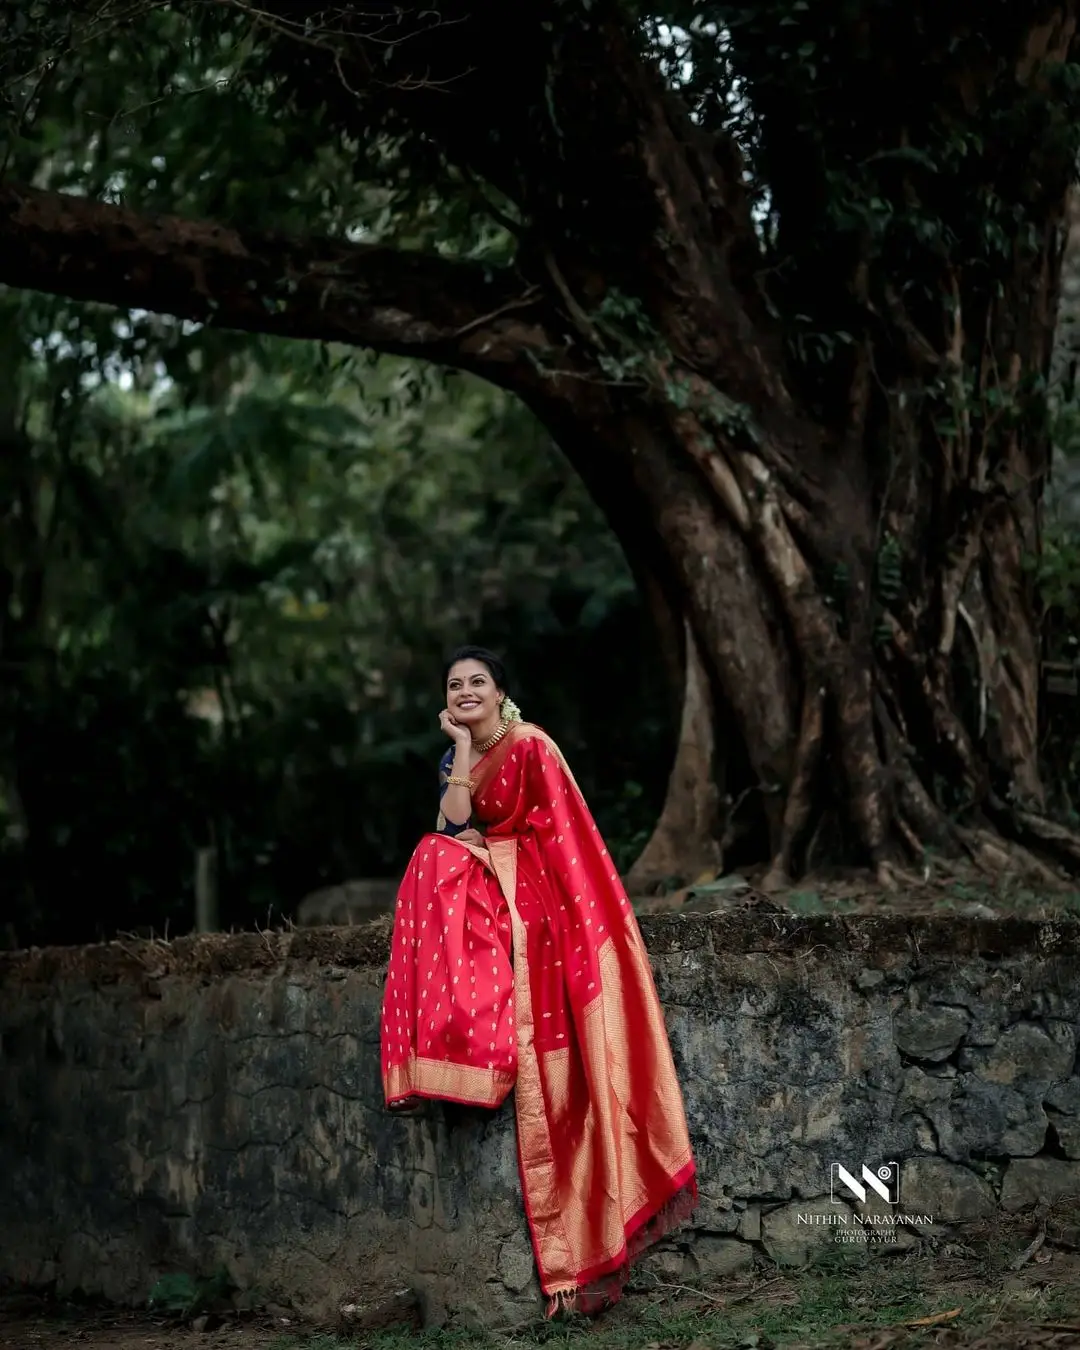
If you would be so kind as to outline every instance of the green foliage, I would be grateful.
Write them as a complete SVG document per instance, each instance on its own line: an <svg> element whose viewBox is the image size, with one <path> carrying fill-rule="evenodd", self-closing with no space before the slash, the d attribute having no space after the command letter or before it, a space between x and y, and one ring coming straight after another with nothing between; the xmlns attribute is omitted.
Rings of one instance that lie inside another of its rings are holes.
<svg viewBox="0 0 1080 1350"><path fill-rule="evenodd" d="M77 939L138 927L191 926L194 851L217 847L223 921L244 924L291 910L308 890L352 876L393 874L435 815L434 764L440 752L438 671L449 648L476 639L507 652L519 703L563 743L617 857L628 862L663 799L669 695L651 662L629 668L620 653L647 647L645 624L619 547L547 436L517 403L477 381L321 346L281 342L22 293L0 293L0 475L19 509L2 558L8 589L0 760L0 886L12 898L19 940ZM29 24L2 11L9 171L38 184L246 227L391 240L403 248L437 247L497 264L511 253L507 199L461 174L383 136L356 143L324 129L320 110L292 107L274 70L266 32L238 10L119 9L107 3L92 10L36 8ZM609 297L598 321L633 336L641 305ZM648 784L629 798L626 781Z"/></svg>
<svg viewBox="0 0 1080 1350"><path fill-rule="evenodd" d="M795 381L806 400L825 421L844 416L854 349L868 338L879 345L874 380L885 393L894 374L891 360L880 355L883 326L904 314L907 332L921 334L927 350L942 352L961 323L963 417L995 446L1019 419L1041 417L1047 392L1034 380L1008 393L1012 416L1002 418L1002 382L980 375L987 295L1016 306L1008 291L1016 272L1045 249L1047 221L1080 151L1080 67L1073 61L1030 67L1023 81L1017 78L1033 16L1028 6L997 3L984 7L975 30L946 6L929 21L915 11L875 2L831 7L802 0L772 0L756 5L679 0L659 13L643 11L642 20L669 79L707 130L733 133L747 161L746 186L757 206L769 308L783 320ZM957 388L952 377L927 390L926 410L946 436L956 432Z"/></svg>
<svg viewBox="0 0 1080 1350"><path fill-rule="evenodd" d="M1080 657L1080 539L1073 528L1048 530L1041 556L1037 559L1035 568L1042 604L1060 617L1062 628L1053 647L1054 655L1063 660L1074 660Z"/></svg>
<svg viewBox="0 0 1080 1350"><path fill-rule="evenodd" d="M165 1275L156 1282L148 1297L148 1305L150 1309L174 1314L186 1319L192 1318L221 1300L227 1298L235 1286L227 1270L223 1267L208 1278L196 1279L186 1273L178 1272Z"/></svg>
<svg viewBox="0 0 1080 1350"><path fill-rule="evenodd" d="M91 937L121 928L191 926L194 850L214 844L220 857L223 920L242 924L291 910L308 890L352 876L393 874L436 814L434 766L445 741L437 725L440 662L456 644L478 639L507 652L519 703L563 742L618 858L629 862L662 798L669 707L655 670L625 672L619 653L645 644L643 620L619 549L545 434L515 402L470 378L438 378L407 363L231 337L156 320L117 320L90 309L25 295L0 296L0 338L12 357L4 470L20 509L5 559L10 595L1 769L4 889L20 898L16 929L21 939ZM644 777L651 789L629 797L623 783ZM89 891L103 898L92 911L81 900Z"/></svg>
<svg viewBox="0 0 1080 1350"><path fill-rule="evenodd" d="M615 653L643 646L643 622L614 540L535 422L500 393L409 366L45 299L1 297L0 468L10 498L0 788L8 831L4 859L34 933L49 931L66 888L90 885L115 897L99 928L187 916L192 852L212 842L222 855L228 916L284 907L321 881L396 868L431 810L417 788L438 750L432 677L446 648L468 637L505 647L524 680L521 703L562 740L621 859L637 849L662 792L667 703L654 669L627 671ZM1080 147L1080 77L1070 61L1017 78L1031 7L989 0L974 27L954 8L933 16L880 0L834 6L795 0L556 5L526 14L509 47L488 11L403 7L410 41L384 41L363 8L349 10L357 44L379 60L358 89L319 55L331 34L241 5L76 4L0 3L0 116L5 170L22 182L251 229L368 240L511 267L547 294L564 325L535 368L552 377L564 349L587 345L605 399L690 411L722 441L751 444L760 434L750 407L695 376L669 311L693 312L693 300L641 264L685 247L652 182L634 197L633 98L586 134L566 116L569 40L633 13L638 37L703 133L732 133L715 147L727 184L741 183L753 204L761 256L742 239L724 254L748 331L757 307L780 321L787 344L784 393L819 422L828 443L846 444L860 360L873 354L870 387L866 461L876 507L888 496L895 466L892 424L926 452L917 488L930 497L961 438L975 444L989 480L1011 442L1044 443L1050 411L1035 340L1017 379L1003 377L1011 354L986 348L1035 282L1056 203ZM1062 539L1043 557L1039 579L1059 645L1073 641L1074 553ZM876 638L919 568L886 536L873 559ZM822 562L820 583L842 626L852 576ZM269 258L266 305L281 306L286 293ZM724 249L729 202L711 202Z"/></svg>

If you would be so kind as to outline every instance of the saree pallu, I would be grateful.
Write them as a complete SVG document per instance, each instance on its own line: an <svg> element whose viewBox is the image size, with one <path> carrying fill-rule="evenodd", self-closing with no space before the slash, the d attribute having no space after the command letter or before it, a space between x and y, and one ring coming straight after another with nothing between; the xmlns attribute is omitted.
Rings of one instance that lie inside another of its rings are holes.
<svg viewBox="0 0 1080 1350"><path fill-rule="evenodd" d="M649 962L632 908L584 800L554 741L531 724L517 724L474 768L473 809L487 841L483 849L440 834L424 836L410 861L398 895L382 1022L382 1074L387 1104L418 1096L496 1108L515 1090L518 1157L525 1207L541 1286L551 1312L561 1305L592 1313L619 1297L633 1258L687 1217L697 1201L695 1169L679 1087Z"/></svg>

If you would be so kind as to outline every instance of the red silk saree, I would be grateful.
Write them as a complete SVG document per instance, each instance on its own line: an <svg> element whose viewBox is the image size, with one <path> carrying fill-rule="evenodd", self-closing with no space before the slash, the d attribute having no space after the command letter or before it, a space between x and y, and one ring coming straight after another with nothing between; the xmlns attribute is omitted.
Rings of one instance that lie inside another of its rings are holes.
<svg viewBox="0 0 1080 1350"><path fill-rule="evenodd" d="M496 1108L514 1087L519 1167L532 1244L549 1313L560 1305L591 1313L620 1297L633 1257L688 1217L697 1200L696 1177L683 1104L652 973L631 905L580 791L554 742L536 726L520 722L474 767L474 824L487 839L483 848L432 833L419 842L400 887L383 1005L382 1074L387 1104L421 1096Z"/></svg>

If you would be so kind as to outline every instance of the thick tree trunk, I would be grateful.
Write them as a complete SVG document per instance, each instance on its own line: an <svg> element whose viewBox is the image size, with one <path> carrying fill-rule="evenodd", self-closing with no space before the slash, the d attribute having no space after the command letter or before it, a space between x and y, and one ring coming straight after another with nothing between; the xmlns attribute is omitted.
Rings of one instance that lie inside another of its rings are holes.
<svg viewBox="0 0 1080 1350"><path fill-rule="evenodd" d="M547 394L573 407L547 419L591 427L610 493L649 503L649 541L676 582L711 687L746 742L747 780L727 792L757 794L769 840L767 885L781 885L810 859L810 839L822 823L843 857L862 860L888 883L905 862L923 863L927 848L963 850L998 870L1003 854L987 842L996 830L1070 866L1080 861L1073 836L1043 820L1037 746L1040 641L1029 564L1040 548L1040 501L1049 459L1043 396L1054 331L1063 211L1072 151L1049 147L1035 177L1003 148L971 168L972 192L1010 193L1016 237L1010 248L986 251L980 236L960 242L951 257L927 248L902 278L853 236L842 259L812 256L796 299L820 319L857 330L820 370L790 362L737 259L754 237L734 170L703 159L695 133L644 80L626 95L638 105L647 174L662 211L664 241L637 293L648 294L654 341L637 344L634 377L615 395L552 377ZM1018 44L1015 77L975 66L939 74L942 101L959 80L975 127L985 99L989 127L1010 99L1020 117L1040 91L1046 69L1065 59L1076 27L1071 5L1013 29ZM598 330L572 292L621 287L623 277L595 278L586 262L565 259L559 289L577 342L609 368L621 345L610 327ZM669 821L681 820L685 853L702 854L701 816L673 804L655 853L677 853ZM964 217L957 186L941 177L923 185L941 219ZM906 129L886 126L864 153L891 154ZM900 181L896 200L910 202L916 189ZM1038 867L1018 844L1009 856ZM716 246L718 220L729 243Z"/></svg>
<svg viewBox="0 0 1080 1350"><path fill-rule="evenodd" d="M534 404L557 433L617 527L620 501L637 503L636 528L619 530L629 553L660 560L682 601L701 671L688 660L683 726L664 813L630 879L641 886L719 861L715 731L727 721L744 741L746 778L725 784L728 799L751 800L768 843L765 886L782 886L809 861L809 839L822 824L845 858L862 860L888 882L905 862L922 864L926 848L964 850L999 871L1004 854L988 846L989 830L1003 831L1061 862L1080 860L1071 836L1041 821L1042 790L1037 761L1039 634L1028 563L1039 548L1039 505L1048 453L1044 427L1011 419L998 431L991 411L1047 370L1058 276L1057 221L1051 212L1039 258L1020 267L1004 298L988 304L977 283L959 291L952 330L935 362L956 387L949 399L955 424L944 434L938 410L911 402L903 387L872 397L858 373L873 358L869 347L854 361L852 435L839 454L812 420L787 417L774 432L765 415L747 430L714 383L685 368L658 367L653 388L629 400L568 382ZM998 398L976 404L955 373L965 366L977 386L997 387ZM965 347L965 307L970 310L982 340ZM1038 866L1021 847L1011 855L1025 866Z"/></svg>
<svg viewBox="0 0 1080 1350"><path fill-rule="evenodd" d="M681 724L664 806L650 839L628 873L625 881L632 894L646 894L665 882L681 883L717 868L722 860L719 842L720 801L715 749L716 736L708 674L689 623L684 629L685 673Z"/></svg>
<svg viewBox="0 0 1080 1350"><path fill-rule="evenodd" d="M731 51L760 132L753 145L778 224L759 230L737 146L672 94L618 4L501 6L450 1L435 26L404 5L408 41L382 42L365 12L347 7L318 41L271 38L271 60L293 103L348 137L367 140L373 124L410 129L467 178L513 202L519 254L505 270L387 248L251 235L0 184L0 281L282 335L355 343L473 370L517 393L539 414L591 489L639 573L656 576L691 634L683 731L663 821L639 868L717 856L715 733L738 743L724 763L726 797L757 813L768 885L780 885L815 859L815 836L888 879L929 847L962 849L995 868L1004 856L994 830L1070 866L1080 865L1080 842L1044 818L1037 755L1039 636L1027 562L1040 548L1040 498L1048 462L1044 386L1054 328L1064 196L1076 162L1075 111L1059 87L1076 34L1076 0L994 7L975 41L966 4L804 8L788 16L799 35L782 68L769 12L754 48L753 6ZM269 14L298 19L289 0L270 0Z"/></svg>

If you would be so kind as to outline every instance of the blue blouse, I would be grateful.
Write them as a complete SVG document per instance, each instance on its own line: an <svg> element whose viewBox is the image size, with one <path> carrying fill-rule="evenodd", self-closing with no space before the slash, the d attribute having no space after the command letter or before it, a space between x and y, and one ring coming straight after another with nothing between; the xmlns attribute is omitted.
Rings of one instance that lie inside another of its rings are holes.
<svg viewBox="0 0 1080 1350"><path fill-rule="evenodd" d="M440 803L448 788L448 778L450 774L455 754L455 747L452 745L447 749L439 764ZM440 810L438 831L452 837L471 827L470 819L461 824L455 824L447 820Z"/></svg>

